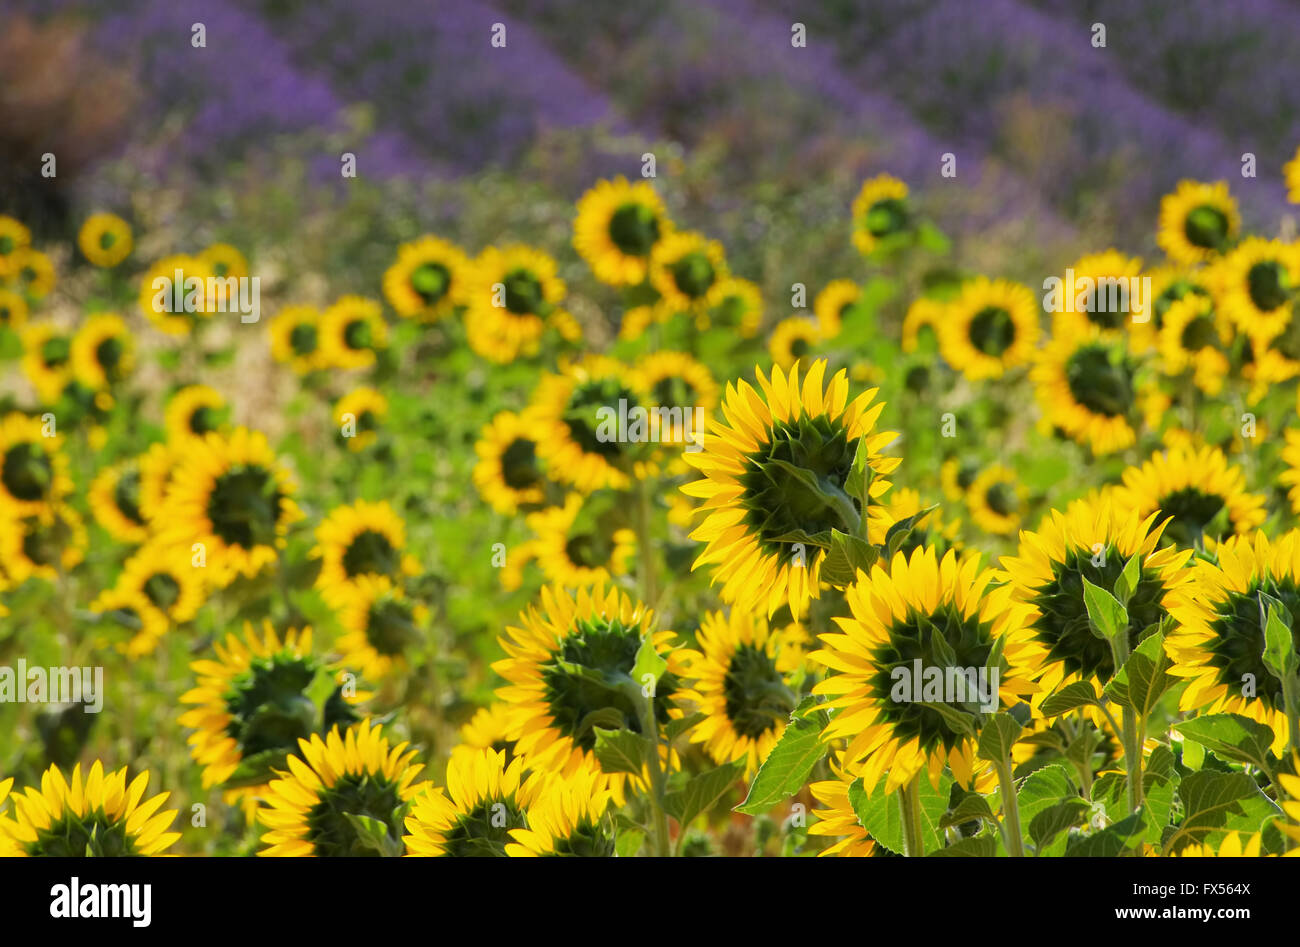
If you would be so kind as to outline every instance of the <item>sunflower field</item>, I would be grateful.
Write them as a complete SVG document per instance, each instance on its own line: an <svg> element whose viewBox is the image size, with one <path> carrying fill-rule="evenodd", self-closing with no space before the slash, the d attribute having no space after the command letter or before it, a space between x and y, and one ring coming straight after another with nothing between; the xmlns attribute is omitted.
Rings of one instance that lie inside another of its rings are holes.
<svg viewBox="0 0 1300 947"><path fill-rule="evenodd" d="M361 108L342 131L312 117L321 88L270 83L300 104L307 131L214 168L183 152L178 176L140 157L176 154L184 136L77 168L74 192L37 173L0 193L0 856L1284 856L1300 854L1300 240L1300 150L1270 170L1281 192L1211 161L1160 178L1146 214L1081 247L1038 205L1007 202L992 254L970 237L979 213L948 215L960 189L1000 189L993 171L968 184L961 154L918 144L930 163L853 163L852 187L773 185L742 209L716 197L746 153L682 147L667 124L661 137L602 131L603 167L591 172L568 133L519 144L508 168L490 163L512 125L437 148L445 164L485 165L413 187L412 156L382 129L437 133ZM225 6L246 39L262 19L322 38L348 33L348 21L284 4ZM214 52L220 17L197 46L200 6L177 16L141 2L132 30L176 31L174 56ZM11 64L55 44L64 21L13 15L1 46ZM548 58L537 77L576 101L581 87ZM112 86L113 67L76 54L86 87ZM485 60L498 46L492 10L471 23ZM484 115L524 110L502 92ZM368 179L387 160L398 183Z"/></svg>

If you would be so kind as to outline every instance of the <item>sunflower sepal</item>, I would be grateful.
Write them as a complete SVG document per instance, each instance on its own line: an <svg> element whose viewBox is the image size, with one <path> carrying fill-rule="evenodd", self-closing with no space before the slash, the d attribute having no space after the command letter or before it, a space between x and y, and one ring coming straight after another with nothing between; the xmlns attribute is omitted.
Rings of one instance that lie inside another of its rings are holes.
<svg viewBox="0 0 1300 947"><path fill-rule="evenodd" d="M1129 616L1126 608L1114 595L1082 576L1085 603L1091 631L1096 637L1112 643L1123 634L1127 633L1129 625Z"/></svg>
<svg viewBox="0 0 1300 947"><path fill-rule="evenodd" d="M344 816L357 832L357 840L365 849L374 851L383 857L402 857L405 853L405 846L402 840L393 836L385 823L366 815L344 812ZM400 818L395 815L396 824L403 824L406 815L402 810L409 809L408 805L398 810Z"/></svg>

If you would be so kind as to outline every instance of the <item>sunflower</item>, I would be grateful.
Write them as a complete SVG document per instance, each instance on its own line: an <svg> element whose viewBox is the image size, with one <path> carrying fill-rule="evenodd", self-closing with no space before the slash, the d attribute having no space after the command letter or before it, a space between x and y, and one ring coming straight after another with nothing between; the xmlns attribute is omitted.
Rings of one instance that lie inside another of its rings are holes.
<svg viewBox="0 0 1300 947"><path fill-rule="evenodd" d="M233 782L244 788L266 787L275 769L284 769L287 757L296 753L299 740L311 736L317 728L318 710L308 693L325 673L323 665L313 653L311 628L289 629L280 637L267 621L261 632L245 621L242 636L232 633L212 644L214 657L195 661L189 666L196 676L196 685L178 698L187 708L179 717L180 726L194 730L187 740L193 760L202 767L202 785L204 789Z"/></svg>
<svg viewBox="0 0 1300 947"><path fill-rule="evenodd" d="M0 855L15 857L110 857L159 855L181 838L180 833L167 831L179 813L162 809L171 794L166 792L144 799L150 775L142 772L128 784L126 767L106 774L102 761L94 760L84 778L78 763L68 778L53 764L41 777L40 788L30 787L12 795L12 812L0 818Z"/></svg>
<svg viewBox="0 0 1300 947"><path fill-rule="evenodd" d="M1163 539L1181 546L1203 546L1205 539L1219 539L1231 533L1244 534L1262 525L1266 517L1265 496L1247 492L1244 472L1237 465L1229 465L1222 451L1212 446L1196 448L1189 445L1158 452L1140 467L1130 467L1123 472L1123 486L1117 490L1116 500L1143 518L1158 511L1160 519L1171 518L1164 526Z"/></svg>
<svg viewBox="0 0 1300 947"><path fill-rule="evenodd" d="M1300 204L1300 148L1298 148L1292 160L1284 165L1285 180L1288 188L1288 200L1292 203Z"/></svg>
<svg viewBox="0 0 1300 947"><path fill-rule="evenodd" d="M199 254L199 259L211 272L216 278L223 279L232 278L239 279L248 278L249 268L246 258L238 248L226 243L217 243L208 247Z"/></svg>
<svg viewBox="0 0 1300 947"><path fill-rule="evenodd" d="M5 215L0 215L0 280L5 280L12 268L12 258L15 252L30 246L31 239L30 230L23 224L15 218Z"/></svg>
<svg viewBox="0 0 1300 947"><path fill-rule="evenodd" d="M646 180L631 184L621 176L613 180L600 180L579 199L574 227L573 245L600 281L615 287L638 285L647 279L649 257L659 241L672 232L673 227L662 200Z"/></svg>
<svg viewBox="0 0 1300 947"><path fill-rule="evenodd" d="M155 443L136 459L139 472L138 498L139 510L146 522L152 525L161 515L166 497L172 483L174 474L179 465L182 455L176 448L164 443Z"/></svg>
<svg viewBox="0 0 1300 947"><path fill-rule="evenodd" d="M378 429L388 415L388 400L374 388L363 386L354 389L340 399L334 406L334 419L349 450L355 453L363 451L378 440Z"/></svg>
<svg viewBox="0 0 1300 947"><path fill-rule="evenodd" d="M159 260L150 266L141 280L138 301L139 309L159 330L169 335L184 336L212 315L207 294L207 279L214 275L210 266L198 258L186 255L172 255Z"/></svg>
<svg viewBox="0 0 1300 947"><path fill-rule="evenodd" d="M586 501L578 494L569 494L562 505L548 508L529 515L526 523L536 536L534 552L547 581L570 587L592 584L627 574L634 563L638 551L635 530L617 524L620 520L619 497L596 493Z"/></svg>
<svg viewBox="0 0 1300 947"><path fill-rule="evenodd" d="M319 324L319 340L322 364L339 369L365 369L375 364L376 352L387 347L388 327L384 320L381 304L377 301L356 295L348 295L341 298L323 312Z"/></svg>
<svg viewBox="0 0 1300 947"><path fill-rule="evenodd" d="M853 244L865 257L877 249L882 239L904 231L909 227L911 215L907 202L908 189L905 183L887 174L882 174L865 182L852 204Z"/></svg>
<svg viewBox="0 0 1300 947"><path fill-rule="evenodd" d="M938 324L939 341L944 360L971 380L999 378L1008 370L1031 361L1035 353L1039 333L1038 302L1026 286L1006 280L994 281L980 277L964 284L957 298L945 307L943 320Z"/></svg>
<svg viewBox="0 0 1300 947"><path fill-rule="evenodd" d="M1289 487L1288 495L1293 513L1300 513L1300 429L1294 428L1287 428L1284 433L1286 442L1281 452L1281 459L1286 465L1286 469L1277 476L1277 481L1280 486Z"/></svg>
<svg viewBox="0 0 1300 947"><path fill-rule="evenodd" d="M1137 429L1149 417L1155 401L1140 391L1140 363L1128 351L1121 341L1106 338L1096 326L1053 339L1042 351L1031 375L1044 419L1077 442L1089 446L1095 454L1102 455L1121 450L1136 442Z"/></svg>
<svg viewBox="0 0 1300 947"><path fill-rule="evenodd" d="M944 497L950 502L958 502L964 500L971 485L980 472L980 468L976 464L954 458L949 458L942 463L940 470L940 479L941 487Z"/></svg>
<svg viewBox="0 0 1300 947"><path fill-rule="evenodd" d="M385 577L396 580L419 573L418 563L405 552L406 543L405 524L387 502L372 503L362 500L354 504L336 507L317 527L315 533L317 543L311 552L312 558L321 558L321 568L315 585L329 605L338 608L352 599L360 576Z"/></svg>
<svg viewBox="0 0 1300 947"><path fill-rule="evenodd" d="M511 712L511 706L501 701L496 701L488 706L478 709L470 720L459 729L460 746L475 749L489 749L505 753L507 763L514 755L515 740L509 737Z"/></svg>
<svg viewBox="0 0 1300 947"><path fill-rule="evenodd" d="M507 763L505 754L489 749L467 749L451 755L446 774L446 789L432 785L416 797L405 820L406 835L404 840L407 854L420 857L505 857L512 830L527 828L529 809L545 780L543 773L534 772L525 778L525 761L518 757Z"/></svg>
<svg viewBox="0 0 1300 947"><path fill-rule="evenodd" d="M23 370L35 389L42 404L47 405L55 404L72 378L71 351L71 338L50 323L33 323L27 325L21 333L24 355L22 362Z"/></svg>
<svg viewBox="0 0 1300 947"><path fill-rule="evenodd" d="M287 471L277 462L264 434L239 427L228 438L213 432L189 443L180 456L157 523L159 539L170 545L203 545L213 587L226 587L238 574L252 579L263 567L276 561L289 525L303 516L292 497L295 488Z"/></svg>
<svg viewBox="0 0 1300 947"><path fill-rule="evenodd" d="M134 660L154 653L168 629L168 620L163 612L154 607L143 592L131 590L119 586L103 591L92 603L90 608L99 615L99 620L106 625L115 650Z"/></svg>
<svg viewBox="0 0 1300 947"><path fill-rule="evenodd" d="M151 604L177 625L193 620L206 599L207 593L202 570L193 566L191 549L181 546L168 546L155 541L146 544L126 561L116 584L118 588L143 594Z"/></svg>
<svg viewBox="0 0 1300 947"><path fill-rule="evenodd" d="M901 331L901 345L904 352L913 352L918 348L921 329L927 327L936 334L946 315L946 305L943 301L929 297L920 297L911 304L904 318Z"/></svg>
<svg viewBox="0 0 1300 947"><path fill-rule="evenodd" d="M73 373L77 380L88 389L97 390L113 387L130 375L134 364L134 339L122 317L112 313L102 313L87 318L72 339L70 356Z"/></svg>
<svg viewBox="0 0 1300 947"><path fill-rule="evenodd" d="M1281 617L1290 626L1289 616L1300 614L1300 531L1292 529L1273 542L1262 532L1231 537L1215 547L1215 561L1197 557L1192 566L1194 584L1173 598L1169 609L1177 626L1164 643L1175 664L1168 673L1190 679L1178 705L1182 711L1243 714L1273 730L1272 752L1281 755L1290 738L1281 682L1264 663L1266 617L1269 609L1265 595L1280 601L1284 611Z"/></svg>
<svg viewBox="0 0 1300 947"><path fill-rule="evenodd" d="M630 486L632 474L643 475L653 470L649 460L655 445L620 441L604 419L607 414L620 414L620 404L625 402L629 412L645 406L645 394L640 388L640 377L621 362L607 356L590 355L561 367L560 373L543 375L534 396L534 405L545 437L538 442L538 452L552 477L585 493L604 488L623 489Z"/></svg>
<svg viewBox="0 0 1300 947"><path fill-rule="evenodd" d="M898 700L899 671L910 675L915 667L985 669L999 640L1002 658L987 674L995 697L1010 706L1036 690L1032 647L1022 614L1003 589L989 590L996 570L980 568L978 553L961 560L950 550L940 561L933 549L919 548L908 558L896 553L887 572L878 564L845 592L852 617L836 619L843 632L821 634L822 648L809 658L832 669L830 675L812 689L814 694L832 695L825 708L835 711L823 739L850 738L844 757L846 766L860 764L864 788L870 793L884 774L886 793L907 785L924 769L935 787L946 763L960 783L969 784L976 772L975 739L946 716L914 698L921 691L922 681L913 681L914 695ZM951 709L962 713L983 698L962 688L966 701L942 700ZM926 703L932 702L926 673Z"/></svg>
<svg viewBox="0 0 1300 947"><path fill-rule="evenodd" d="M182 446L194 438L202 438L211 432L218 432L222 430L227 407L226 399L214 389L206 385L191 385L180 389L170 396L164 414L164 421L168 442Z"/></svg>
<svg viewBox="0 0 1300 947"><path fill-rule="evenodd" d="M1199 841L1183 846L1179 851L1172 853L1172 857L1243 857L1254 858L1262 856L1262 832L1246 833L1235 831L1229 831L1224 833L1217 847L1204 837ZM1300 855L1300 850L1293 850L1287 855L1294 856ZM1289 777L1284 774L1280 778L1285 781Z"/></svg>
<svg viewBox="0 0 1300 947"><path fill-rule="evenodd" d="M662 321L659 316L667 312L657 305L645 304L626 308L620 321L618 337L620 341L633 341L641 337L649 327Z"/></svg>
<svg viewBox="0 0 1300 947"><path fill-rule="evenodd" d="M350 597L339 609L339 619L345 633L337 640L336 647L341 655L340 662L345 667L354 668L367 680L378 681L406 667L406 654L424 639L423 627L428 617L428 609L409 600L400 588L395 587L389 577L363 574L353 579Z"/></svg>
<svg viewBox="0 0 1300 947"><path fill-rule="evenodd" d="M317 856L324 857L378 856L374 844L380 844L393 854L404 853L403 824L411 799L425 787L415 781L424 765L413 762L417 751L404 742L391 748L387 737L367 719L351 726L342 734L336 725L323 740L318 734L298 740L300 755L287 756L288 774L271 782L266 793L266 806L258 811L258 818L269 830L261 839L267 846L258 855L273 857ZM387 829L381 842L362 832L362 818Z"/></svg>
<svg viewBox="0 0 1300 947"><path fill-rule="evenodd" d="M132 232L129 224L119 216L109 213L98 213L90 216L83 224L78 235L78 244L83 254L89 262L98 267L110 268L119 264L130 254L133 244Z"/></svg>
<svg viewBox="0 0 1300 947"><path fill-rule="evenodd" d="M1064 513L1053 509L1036 531L1022 531L1018 554L1001 558L1014 598L1031 608L1026 620L1037 653L1034 664L1043 669L1041 697L1079 679L1103 686L1115 671L1110 644L1093 634L1084 598L1083 578L1110 592L1132 556L1141 556L1139 580L1127 604L1129 648L1137 646L1147 628L1167 620L1170 593L1183 588L1190 578L1183 568L1193 552L1170 546L1159 548L1163 527L1156 513L1144 516L1105 495L1073 502Z"/></svg>
<svg viewBox="0 0 1300 947"><path fill-rule="evenodd" d="M147 522L141 512L139 495L140 479L138 464L129 461L105 467L97 474L89 489L88 500L91 511L96 521L114 539L120 542L135 545L143 543L148 536Z"/></svg>
<svg viewBox="0 0 1300 947"><path fill-rule="evenodd" d="M851 313L861 297L861 286L852 280L836 279L827 284L815 297L813 307L818 326L825 338L832 339L840 333L845 316Z"/></svg>
<svg viewBox="0 0 1300 947"><path fill-rule="evenodd" d="M1212 299L1212 292L1206 277L1208 270L1191 270L1170 266L1163 266L1150 270L1151 288L1151 328L1158 332L1163 326L1166 313L1173 304L1192 295Z"/></svg>
<svg viewBox="0 0 1300 947"><path fill-rule="evenodd" d="M818 591L823 550L808 548L806 562L787 536L801 532L813 537L835 528L852 533L863 519L880 518L884 509L874 502L864 510L844 492L860 439L866 438L867 463L874 475L869 486L869 499L878 500L891 486L884 477L900 463L880 453L897 436L892 432L876 432L874 426L885 403L871 404L878 390L870 389L849 402L847 374L839 370L824 391L825 359L813 363L801 386L797 366L787 377L777 366L769 377L755 369L761 394L744 381L729 386L722 409L726 422L713 421L702 438L703 450L683 455L704 477L682 487L682 493L705 500L699 509L708 516L690 536L709 545L692 566L714 565L712 580L722 585L722 600L745 610L770 615L785 601L798 617ZM783 472L791 464L809 472L819 489Z"/></svg>
<svg viewBox="0 0 1300 947"><path fill-rule="evenodd" d="M0 288L0 328L7 328L12 331L21 331L26 324L29 313L29 308L25 299L20 295L8 289Z"/></svg>
<svg viewBox="0 0 1300 947"><path fill-rule="evenodd" d="M710 293L711 306L703 316L709 326L718 326L734 332L743 340L756 337L762 320L763 302L759 288L751 281L739 277L727 276L718 281Z"/></svg>
<svg viewBox="0 0 1300 947"><path fill-rule="evenodd" d="M826 836L840 840L820 851L817 856L868 857L875 853L875 844L860 821L849 799L850 786L858 779L861 766L847 769L842 766L842 754L836 753L831 765L835 778L811 783L808 788L814 799L823 807L814 811L818 819L808 827L808 835Z"/></svg>
<svg viewBox="0 0 1300 947"><path fill-rule="evenodd" d="M67 473L68 461L62 450L62 437L57 435L46 436L47 428L42 419L11 412L0 421L0 508L16 516L36 515L46 511L72 492L73 484Z"/></svg>
<svg viewBox="0 0 1300 947"><path fill-rule="evenodd" d="M769 356L777 367L789 371L801 362L808 363L812 361L812 352L823 338L817 322L805 316L791 316L781 321L773 328L768 347Z"/></svg>
<svg viewBox="0 0 1300 947"><path fill-rule="evenodd" d="M304 375L327 367L326 357L321 340L321 314L315 307L302 305L284 307L271 322L269 327L271 351L272 356L277 362L290 365L297 374Z"/></svg>
<svg viewBox="0 0 1300 947"><path fill-rule="evenodd" d="M384 274L382 283L384 296L399 315L429 323L435 322L452 314L463 303L465 286L470 266L468 257L454 243L426 234L417 240L399 245L397 258Z"/></svg>
<svg viewBox="0 0 1300 947"><path fill-rule="evenodd" d="M744 777L748 782L785 732L786 723L798 700L785 675L778 668L779 637L771 632L765 619L733 608L728 616L716 611L705 614L696 635L700 651L687 653L687 681L681 697L693 701L706 718L691 729L691 742L702 744L714 762L720 765L736 759L745 762Z"/></svg>
<svg viewBox="0 0 1300 947"><path fill-rule="evenodd" d="M478 460L471 475L481 497L499 513L511 515L524 508L541 505L545 500L545 473L539 459L539 448L544 437L542 423L535 410L528 410L522 413L499 412L485 428L475 446Z"/></svg>
<svg viewBox="0 0 1300 947"><path fill-rule="evenodd" d="M1189 266L1207 262L1225 251L1237 237L1241 223L1235 200L1230 196L1227 183L1223 181L1208 184L1192 180L1184 180L1179 183L1176 191L1163 197L1161 201L1157 242L1174 264Z"/></svg>
<svg viewBox="0 0 1300 947"><path fill-rule="evenodd" d="M1230 322L1219 313L1211 299L1200 295L1189 294L1167 308L1159 333L1157 345L1161 360L1161 371L1167 376L1176 377L1191 370L1194 384L1207 395L1218 396L1231 365L1224 350L1232 342L1233 328Z"/></svg>
<svg viewBox="0 0 1300 947"><path fill-rule="evenodd" d="M652 632L653 612L617 589L598 585L579 588L574 596L559 586L543 586L540 607L531 606L521 615L519 626L509 626L499 643L509 657L491 665L509 684L497 690L497 697L512 707L510 731L517 741L517 752L536 768L570 776L584 766L600 767L594 752L597 728L643 732L638 710L625 688L645 684L630 677L644 638L668 661L668 670L655 683L653 694L654 716L660 725L682 713L671 701L678 690L683 661L680 652L669 652L672 631ZM622 806L629 773L608 773L615 800Z"/></svg>
<svg viewBox="0 0 1300 947"><path fill-rule="evenodd" d="M57 503L23 519L14 518L5 526L16 531L17 541L0 550L4 570L14 582L20 583L30 576L52 582L57 580L61 574L73 569L83 561L88 544L86 530L81 516L71 507L64 503Z"/></svg>
<svg viewBox="0 0 1300 947"><path fill-rule="evenodd" d="M547 322L555 317L566 292L565 283L556 276L557 266L554 259L542 251L523 245L486 248L473 263L466 291L466 316L467 340L475 354L501 364L509 363L521 355L531 356L537 353Z"/></svg>
<svg viewBox="0 0 1300 947"><path fill-rule="evenodd" d="M1210 279L1218 305L1241 331L1250 333L1258 339L1267 340L1281 333L1292 319L1294 310L1293 295L1300 283L1300 246L1251 236L1214 264Z"/></svg>
<svg viewBox="0 0 1300 947"><path fill-rule="evenodd" d="M686 353L664 350L641 357L634 366L639 378L638 385L651 403L661 409L668 408L669 416L659 416L659 439L662 444L683 445L683 449L703 431L704 419L711 417L718 404L719 386L707 366ZM671 472L685 472L684 464L675 456ZM675 408L681 408L681 423L670 412Z"/></svg>
<svg viewBox="0 0 1300 947"><path fill-rule="evenodd" d="M719 301L717 292L720 282L729 276L722 244L693 231L677 231L664 237L655 244L651 257L650 280L666 304L680 310L709 309Z"/></svg>
<svg viewBox="0 0 1300 947"><path fill-rule="evenodd" d="M45 298L52 290L56 281L55 269L51 260L46 254L28 247L21 247L14 250L7 256L8 268L6 279L8 286L37 301Z"/></svg>
<svg viewBox="0 0 1300 947"><path fill-rule="evenodd" d="M1136 299L1131 291L1140 279L1142 261L1114 250L1088 254L1072 264L1074 295L1069 297L1070 280L1062 280L1062 298L1053 315L1053 337L1058 339L1088 334L1090 327L1096 327L1106 339L1126 337L1131 348L1139 353L1150 345L1152 330L1150 320L1151 300L1143 298L1139 290Z"/></svg>
<svg viewBox="0 0 1300 947"><path fill-rule="evenodd" d="M966 501L973 522L981 529L990 534L998 536L1012 536L1018 531L1026 504L1028 492L1013 469L1001 464L992 464L978 474L966 494Z"/></svg>
<svg viewBox="0 0 1300 947"><path fill-rule="evenodd" d="M593 767L584 767L568 778L552 778L546 782L528 807L526 828L510 829L512 841L505 846L506 856L513 857L567 856L574 857L606 857L614 855L614 834L604 817L614 797L606 777Z"/></svg>

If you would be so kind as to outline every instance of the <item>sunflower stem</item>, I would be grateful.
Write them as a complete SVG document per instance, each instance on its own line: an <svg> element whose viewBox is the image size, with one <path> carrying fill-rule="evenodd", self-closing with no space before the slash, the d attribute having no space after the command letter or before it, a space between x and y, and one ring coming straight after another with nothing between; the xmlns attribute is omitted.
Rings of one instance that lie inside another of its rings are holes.
<svg viewBox="0 0 1300 947"><path fill-rule="evenodd" d="M1121 708L1122 718L1122 735L1128 799L1130 813L1135 812L1143 802L1143 771L1141 721L1135 709L1124 704ZM1115 673L1127 662L1129 655L1127 633L1123 632L1109 639L1113 654Z"/></svg>
<svg viewBox="0 0 1300 947"><path fill-rule="evenodd" d="M920 773L900 789L898 797L902 824L904 832L904 854L909 857L922 857L924 853L919 787Z"/></svg>
<svg viewBox="0 0 1300 947"><path fill-rule="evenodd" d="M1025 857L1018 806L1018 796L1009 760L1005 757L996 764L1002 800L1004 839L1009 854L1014 857Z"/></svg>
<svg viewBox="0 0 1300 947"><path fill-rule="evenodd" d="M655 560L655 551L650 534L652 518L651 497L648 481L643 478L638 481L637 493L636 526L642 594L643 600L648 607L654 608L657 601L657 572Z"/></svg>
<svg viewBox="0 0 1300 947"><path fill-rule="evenodd" d="M668 819L664 804L666 792L666 782L659 758L660 741L658 737L659 731L654 712L654 697L640 700L639 714L641 730L652 742L647 766L650 774L650 787L649 800L653 815L652 834L655 857L671 857L673 853L671 846Z"/></svg>

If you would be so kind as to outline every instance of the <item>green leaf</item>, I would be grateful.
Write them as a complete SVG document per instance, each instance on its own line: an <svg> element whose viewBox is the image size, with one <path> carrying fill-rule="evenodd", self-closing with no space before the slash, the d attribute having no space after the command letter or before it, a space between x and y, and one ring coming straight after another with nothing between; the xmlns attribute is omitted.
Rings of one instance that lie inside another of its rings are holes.
<svg viewBox="0 0 1300 947"><path fill-rule="evenodd" d="M1205 761L1205 747L1202 743L1189 739L1184 739L1183 744L1182 761L1184 766L1191 770L1196 771L1200 770ZM1175 729L1180 729L1176 725Z"/></svg>
<svg viewBox="0 0 1300 947"><path fill-rule="evenodd" d="M865 506L869 501L868 489L870 485L872 472L868 462L870 453L868 447L868 437L859 437L853 461L844 485L845 492Z"/></svg>
<svg viewBox="0 0 1300 947"><path fill-rule="evenodd" d="M830 746L821 740L821 734L830 720L824 710L819 710L809 718L804 715L819 704L815 697L807 697L796 707L781 738L760 767L749 789L746 799L734 811L754 815L764 813L803 788L814 766L827 755Z"/></svg>
<svg viewBox="0 0 1300 947"><path fill-rule="evenodd" d="M1023 835L1026 841L1032 842L1027 829L1038 814L1063 801L1077 795L1067 768L1059 763L1052 763L1027 776L1020 787L1017 798Z"/></svg>
<svg viewBox="0 0 1300 947"><path fill-rule="evenodd" d="M1271 778L1279 761L1271 752L1273 729L1239 714L1216 714L1197 717L1177 724L1173 727L1196 745L1207 748L1223 759L1251 764L1261 769ZM1188 740L1184 740L1184 764L1196 770L1188 760Z"/></svg>
<svg viewBox="0 0 1300 947"><path fill-rule="evenodd" d="M928 853L928 857L979 857L984 858L997 856L997 843L994 837L988 834L979 836L964 838L946 847Z"/></svg>
<svg viewBox="0 0 1300 947"><path fill-rule="evenodd" d="M983 819L996 826L996 818L987 797L978 793L964 790L958 785L954 783L950 796L949 807L940 821L940 828L945 829L978 819Z"/></svg>
<svg viewBox="0 0 1300 947"><path fill-rule="evenodd" d="M733 787L743 774L744 759L729 762L693 777L682 790L669 793L664 797L664 807L668 814L677 820L683 831L701 813L707 811Z"/></svg>
<svg viewBox="0 0 1300 947"><path fill-rule="evenodd" d="M1093 632L1097 637L1107 640L1115 638L1122 633L1127 633L1129 620L1126 608L1111 593L1089 581L1086 577L1082 577L1085 604L1089 617Z"/></svg>
<svg viewBox="0 0 1300 947"><path fill-rule="evenodd" d="M1178 851L1188 844L1201 841L1206 835L1225 826L1230 815L1246 815L1243 801L1259 792L1252 776L1244 773L1225 773L1203 770L1189 775L1182 780L1177 792L1184 814L1176 830L1165 841L1164 853L1168 854Z"/></svg>
<svg viewBox="0 0 1300 947"><path fill-rule="evenodd" d="M855 582L859 569L868 573L878 558L879 554L876 548L864 540L832 528L830 547L822 561L820 575L823 580L838 588L845 588Z"/></svg>
<svg viewBox="0 0 1300 947"><path fill-rule="evenodd" d="M1142 555L1139 551L1129 558L1115 584L1114 595L1117 601L1126 608L1140 581L1142 564Z"/></svg>
<svg viewBox="0 0 1300 947"><path fill-rule="evenodd" d="M695 713L684 717L670 720L665 727L666 738L671 742L707 718L705 713Z"/></svg>
<svg viewBox="0 0 1300 947"><path fill-rule="evenodd" d="M1023 726L1006 712L999 712L991 717L980 732L977 750L977 754L980 758L1000 763L1009 758L1011 749L1023 733Z"/></svg>
<svg viewBox="0 0 1300 947"><path fill-rule="evenodd" d="M884 786L886 781L883 777L868 795L860 777L849 786L849 800L861 824L875 840L886 848L897 853L905 851L899 799L899 793L885 793ZM916 782L920 805L923 850L928 853L938 850L943 845L941 823L947 810L952 778L944 771L937 791L924 773Z"/></svg>
<svg viewBox="0 0 1300 947"><path fill-rule="evenodd" d="M1067 845L1064 853L1066 857L1115 857L1127 850L1135 848L1144 840L1146 825L1144 809L1140 808L1136 812L1106 828L1082 837L1072 838Z"/></svg>
<svg viewBox="0 0 1300 947"><path fill-rule="evenodd" d="M1295 674L1299 660L1296 654L1290 624L1290 613L1279 603L1269 603L1264 638L1263 662L1272 674L1281 681ZM1261 599L1265 595L1261 592Z"/></svg>
<svg viewBox="0 0 1300 947"><path fill-rule="evenodd" d="M1143 840L1157 846L1162 839L1164 831L1170 823L1174 808L1174 799L1178 786L1178 780L1168 780L1147 786L1144 792L1144 807L1147 817L1147 825Z"/></svg>
<svg viewBox="0 0 1300 947"><path fill-rule="evenodd" d="M955 727L969 737L975 737L977 732L975 717L970 714L942 701L935 702L917 701L917 705L938 713L943 716L946 722Z"/></svg>
<svg viewBox="0 0 1300 947"><path fill-rule="evenodd" d="M1099 698L1092 683L1087 681L1078 681L1059 689L1043 701L1040 710L1046 716L1054 716L1066 713L1079 707L1099 704Z"/></svg>
<svg viewBox="0 0 1300 947"><path fill-rule="evenodd" d="M646 738L629 730L610 730L595 728L596 741L594 751L605 773L624 772L640 776L646 763L654 749L653 744Z"/></svg>
<svg viewBox="0 0 1300 947"><path fill-rule="evenodd" d="M937 503L896 522L890 526L886 534L884 544L886 560L892 560L894 554L900 550L906 542L909 536L923 519L931 513L940 507Z"/></svg>
<svg viewBox="0 0 1300 947"><path fill-rule="evenodd" d="M642 688L650 688L650 697L653 697L654 689L667 669L667 662L655 647L652 635L645 635L642 639L636 655L631 675L633 681Z"/></svg>
<svg viewBox="0 0 1300 947"><path fill-rule="evenodd" d="M1081 798L1076 797L1063 800L1040 811L1030 820L1028 831L1036 850L1040 852L1052 843L1058 834L1085 821L1090 808L1089 803Z"/></svg>
<svg viewBox="0 0 1300 947"><path fill-rule="evenodd" d="M1155 634L1142 641L1104 689L1104 693L1116 703L1133 708L1143 719L1147 718L1161 696L1178 682L1177 678L1166 673L1171 664L1163 646L1163 635Z"/></svg>
<svg viewBox="0 0 1300 947"><path fill-rule="evenodd" d="M400 857L404 850L403 842L389 834L388 826L384 822L369 816L346 812L342 813L357 833L358 841L367 848L373 850L386 857Z"/></svg>
<svg viewBox="0 0 1300 947"><path fill-rule="evenodd" d="M615 852L617 857L633 857L639 852L645 837L644 831L636 828L628 828L617 833L615 840Z"/></svg>

